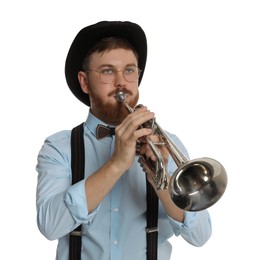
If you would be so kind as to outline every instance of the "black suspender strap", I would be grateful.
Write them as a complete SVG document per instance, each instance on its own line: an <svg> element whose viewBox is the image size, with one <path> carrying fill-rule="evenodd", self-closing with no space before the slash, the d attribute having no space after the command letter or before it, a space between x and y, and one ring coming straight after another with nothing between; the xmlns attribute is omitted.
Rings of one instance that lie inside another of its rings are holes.
<svg viewBox="0 0 254 260"><path fill-rule="evenodd" d="M146 179L147 195L147 226L146 230L147 246L147 260L157 260L158 221L158 198L153 188L150 183ZM76 183L84 178L85 160L85 149L83 135L83 123L72 129L71 138L71 154L72 176L72 184ZM81 234L81 230L82 224L75 229L75 230L70 233L69 240L69 260L81 260L81 242L82 237Z"/></svg>
<svg viewBox="0 0 254 260"><path fill-rule="evenodd" d="M158 230L158 198L152 186L146 178L147 196L147 226L146 230L147 248L147 260L157 260Z"/></svg>
<svg viewBox="0 0 254 260"><path fill-rule="evenodd" d="M71 156L72 178L72 184L76 183L84 178L85 156L85 150L83 138L83 123L73 128L71 135ZM81 238L82 240L81 234L82 229L81 231L82 224L75 229L75 230L70 233L69 240L69 260L80 260L81 258Z"/></svg>

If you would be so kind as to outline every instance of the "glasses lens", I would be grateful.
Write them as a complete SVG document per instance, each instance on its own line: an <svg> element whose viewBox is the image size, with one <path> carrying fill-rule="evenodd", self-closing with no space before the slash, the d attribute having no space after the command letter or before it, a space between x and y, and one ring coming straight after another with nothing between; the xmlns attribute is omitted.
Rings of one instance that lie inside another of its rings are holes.
<svg viewBox="0 0 254 260"><path fill-rule="evenodd" d="M101 81L104 83L112 83L114 81L115 77L114 72L113 73L112 69L107 69L105 70L105 69L99 72L100 74Z"/></svg>
<svg viewBox="0 0 254 260"><path fill-rule="evenodd" d="M130 66L132 67L128 67L123 71L125 79L126 79L126 81L130 82L134 82L138 80L140 74L140 70L136 67L134 66Z"/></svg>

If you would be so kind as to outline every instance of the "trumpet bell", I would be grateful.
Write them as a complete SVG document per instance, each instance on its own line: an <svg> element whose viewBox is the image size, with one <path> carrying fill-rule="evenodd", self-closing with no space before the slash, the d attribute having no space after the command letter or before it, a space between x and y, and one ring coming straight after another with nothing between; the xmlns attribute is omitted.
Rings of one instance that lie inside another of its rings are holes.
<svg viewBox="0 0 254 260"><path fill-rule="evenodd" d="M215 160L210 158L201 158L188 161L177 168L170 180L169 185L169 190L171 198L175 205L180 208L186 211L199 211L208 208L217 202L221 198L224 193L226 189L227 183L227 175L225 169L222 164Z"/></svg>

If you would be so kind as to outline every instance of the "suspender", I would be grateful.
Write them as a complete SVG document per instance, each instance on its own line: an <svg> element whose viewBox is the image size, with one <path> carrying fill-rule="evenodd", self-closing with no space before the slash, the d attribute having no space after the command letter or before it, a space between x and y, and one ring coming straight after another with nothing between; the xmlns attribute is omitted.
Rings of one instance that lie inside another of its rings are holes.
<svg viewBox="0 0 254 260"><path fill-rule="evenodd" d="M72 184L76 183L84 178L85 156L83 136L83 123L73 128L71 135L71 156L72 178ZM82 225L80 225L74 230L75 231L70 233L69 240L69 260L80 260L81 258L81 229Z"/></svg>
<svg viewBox="0 0 254 260"><path fill-rule="evenodd" d="M157 248L158 230L157 226L158 222L158 198L153 188L150 183L146 179L147 195L147 226L146 230L147 244L147 260L157 260ZM83 123L72 129L71 138L71 156L72 178L72 184L76 183L84 178L85 160L85 149L83 137ZM69 240L69 260L81 260L81 238L82 240L81 231L81 225L74 230L70 233Z"/></svg>
<svg viewBox="0 0 254 260"><path fill-rule="evenodd" d="M146 178L147 196L147 226L146 230L147 246L147 260L157 260L157 250L158 230L158 198L152 186Z"/></svg>

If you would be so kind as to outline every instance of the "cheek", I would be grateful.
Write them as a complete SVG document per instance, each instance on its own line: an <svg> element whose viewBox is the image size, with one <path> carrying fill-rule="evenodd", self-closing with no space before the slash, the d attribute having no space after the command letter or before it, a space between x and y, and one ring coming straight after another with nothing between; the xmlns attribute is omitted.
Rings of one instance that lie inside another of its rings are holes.
<svg viewBox="0 0 254 260"><path fill-rule="evenodd" d="M106 88L104 87L106 86L99 86L101 87L97 87L95 90L96 94L101 97L101 98L106 99L108 98L109 92L110 90Z"/></svg>
<svg viewBox="0 0 254 260"><path fill-rule="evenodd" d="M138 85L134 85L134 86L130 88L130 89L134 96L138 96L139 94L139 89Z"/></svg>
<svg viewBox="0 0 254 260"><path fill-rule="evenodd" d="M97 78L91 76L87 79L88 81L87 87L90 95L100 96L104 96L105 88L99 81Z"/></svg>
<svg viewBox="0 0 254 260"><path fill-rule="evenodd" d="M103 105L107 103L109 99L109 93L107 89L105 87L97 85L96 87L94 86L90 86L90 90L89 93L91 101L96 103L98 105Z"/></svg>

